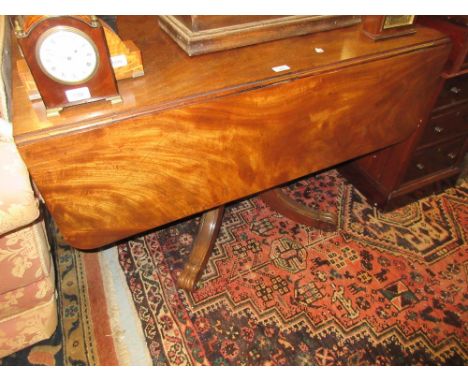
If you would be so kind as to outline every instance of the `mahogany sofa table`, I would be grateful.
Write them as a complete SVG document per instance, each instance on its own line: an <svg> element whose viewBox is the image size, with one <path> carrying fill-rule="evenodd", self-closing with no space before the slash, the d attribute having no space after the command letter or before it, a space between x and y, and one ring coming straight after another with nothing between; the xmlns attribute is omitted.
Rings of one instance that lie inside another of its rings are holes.
<svg viewBox="0 0 468 382"><path fill-rule="evenodd" d="M16 142L34 180L61 232L69 244L81 249L97 248L147 230L206 210L190 260L180 278L179 286L192 289L212 247L225 203L267 190L264 196L282 212L307 218L307 214L287 202L274 188L284 183L401 141L411 134L427 117L431 98L449 51L449 40L440 32L420 26L414 35L376 42L365 37L356 26L190 58L160 29L155 16L119 17L119 31L123 39L131 39L141 49L145 71L143 77L118 82L123 102L115 105L99 102L65 109L59 117L47 118L42 102L30 103L15 68L13 72L13 122Z"/></svg>

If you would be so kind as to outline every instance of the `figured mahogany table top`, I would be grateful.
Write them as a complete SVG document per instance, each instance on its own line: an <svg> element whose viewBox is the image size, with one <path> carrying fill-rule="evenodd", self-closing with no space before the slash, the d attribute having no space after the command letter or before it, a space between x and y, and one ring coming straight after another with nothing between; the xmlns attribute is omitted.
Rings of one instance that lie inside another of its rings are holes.
<svg viewBox="0 0 468 382"><path fill-rule="evenodd" d="M123 40L130 39L141 49L145 73L141 78L119 81L119 90L124 102L113 106L104 101L65 109L59 117L47 118L42 102L30 102L15 69L13 73L13 100L12 104L15 140L19 146L34 140L47 138L54 135L90 128L152 112L176 107L182 104L189 104L249 89L267 86L268 84L339 68L409 51L426 46L432 46L448 42L446 37L436 30L420 27L415 35L381 41L377 43L362 35L358 25L327 32L292 38L196 57L189 57L159 28L157 16L118 16L119 33ZM292 69L277 73L271 68L287 64ZM323 49L324 53L317 53L316 49ZM13 57L15 64L17 55Z"/></svg>
<svg viewBox="0 0 468 382"><path fill-rule="evenodd" d="M41 102L30 103L15 68L13 74L13 120L15 139L31 175L64 237L71 245L83 249L95 248L268 189L309 174L396 143L406 138L421 124L427 113L431 95L436 87L450 48L450 40L437 31L422 27L413 35L375 42L362 35L358 26L350 27L189 58L158 26L157 17L119 17L119 30L123 39L131 39L141 49L145 72L144 77L120 81L118 87L124 103L115 105L101 102L65 109L59 117L47 118ZM271 68L287 65L290 70L275 72Z"/></svg>

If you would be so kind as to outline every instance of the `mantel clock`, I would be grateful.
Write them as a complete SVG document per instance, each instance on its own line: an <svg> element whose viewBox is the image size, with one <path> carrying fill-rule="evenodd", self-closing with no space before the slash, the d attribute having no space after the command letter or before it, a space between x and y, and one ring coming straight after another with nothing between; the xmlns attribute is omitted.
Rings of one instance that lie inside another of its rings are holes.
<svg viewBox="0 0 468 382"><path fill-rule="evenodd" d="M48 116L56 115L65 107L106 99L114 103L121 101L116 81L112 67L103 27L97 17L93 16L25 16L15 18L15 32L20 48L30 70L47 111Z"/></svg>

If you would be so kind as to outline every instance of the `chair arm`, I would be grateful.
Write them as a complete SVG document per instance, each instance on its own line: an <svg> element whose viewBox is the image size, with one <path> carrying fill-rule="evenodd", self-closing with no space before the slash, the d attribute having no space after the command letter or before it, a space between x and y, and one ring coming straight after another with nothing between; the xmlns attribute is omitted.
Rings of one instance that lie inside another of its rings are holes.
<svg viewBox="0 0 468 382"><path fill-rule="evenodd" d="M28 171L20 156L13 139L9 136L4 134L0 134L0 235L2 235L16 229L24 226L36 220L40 214L37 201L34 195L31 185ZM6 122L2 121L2 125Z"/></svg>

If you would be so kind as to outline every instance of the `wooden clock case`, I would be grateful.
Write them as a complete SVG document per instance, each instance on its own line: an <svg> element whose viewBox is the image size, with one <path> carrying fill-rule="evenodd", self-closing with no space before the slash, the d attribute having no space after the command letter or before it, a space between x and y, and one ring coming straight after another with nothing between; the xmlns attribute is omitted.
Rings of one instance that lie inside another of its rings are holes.
<svg viewBox="0 0 468 382"><path fill-rule="evenodd" d="M36 83L37 88L45 105L49 115L56 113L64 107L91 102L103 99L112 100L119 99L117 84L111 64L103 28L99 22L89 16L26 16L23 25L16 25L16 33L19 45ZM39 38L52 27L63 26L75 28L91 38L95 45L99 59L98 66L94 75L83 83L75 84L67 84L61 83L51 78L44 73L39 64L36 57L36 48ZM92 97L72 102L67 99L66 91L83 87L87 87Z"/></svg>
<svg viewBox="0 0 468 382"><path fill-rule="evenodd" d="M362 17L362 32L367 36L374 40L379 40L402 36L415 33L416 29L414 25L415 20L415 16L390 16L371 15ZM399 22L401 17L409 17L409 20L404 22Z"/></svg>

